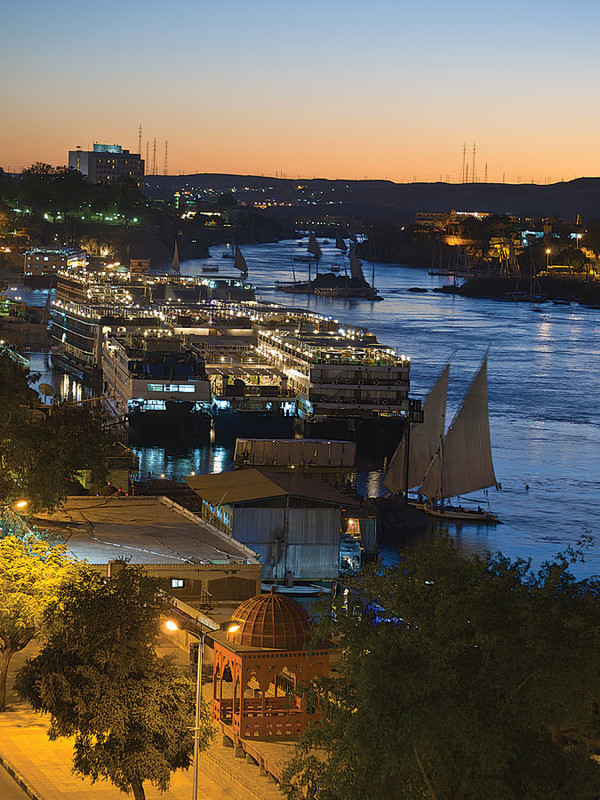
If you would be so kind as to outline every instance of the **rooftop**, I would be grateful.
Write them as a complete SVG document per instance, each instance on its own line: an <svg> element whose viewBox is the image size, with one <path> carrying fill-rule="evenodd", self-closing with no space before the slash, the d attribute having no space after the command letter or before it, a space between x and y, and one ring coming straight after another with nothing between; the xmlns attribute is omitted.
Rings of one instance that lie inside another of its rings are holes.
<svg viewBox="0 0 600 800"><path fill-rule="evenodd" d="M36 518L38 528L47 528L64 539L71 553L79 559L84 559L93 564L106 564L112 560L128 558L130 564L147 565L188 563L205 564L258 563L258 559L249 548L226 535L165 497L69 497L58 511Z"/></svg>
<svg viewBox="0 0 600 800"><path fill-rule="evenodd" d="M184 481L203 499L214 505L228 505L288 496L299 497L333 505L355 507L359 505L357 500L320 482L304 478L297 474L265 474L260 469L249 468L207 475L187 476Z"/></svg>

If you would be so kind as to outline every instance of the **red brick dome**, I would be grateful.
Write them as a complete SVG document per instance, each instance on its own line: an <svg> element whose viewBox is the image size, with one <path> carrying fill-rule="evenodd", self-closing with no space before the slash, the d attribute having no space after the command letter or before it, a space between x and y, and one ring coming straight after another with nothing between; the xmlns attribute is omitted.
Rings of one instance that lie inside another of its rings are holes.
<svg viewBox="0 0 600 800"><path fill-rule="evenodd" d="M238 630L227 633L227 639L236 644L271 649L291 650L304 648L306 638L310 625L310 619L304 608L297 602L287 597L273 593L256 595L243 602L232 615L231 619L241 626Z"/></svg>

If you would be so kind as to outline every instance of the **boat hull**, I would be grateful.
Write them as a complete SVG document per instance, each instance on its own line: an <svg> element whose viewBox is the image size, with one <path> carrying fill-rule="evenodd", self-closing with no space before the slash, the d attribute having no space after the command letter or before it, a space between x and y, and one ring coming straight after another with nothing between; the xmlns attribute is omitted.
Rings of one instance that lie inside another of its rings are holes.
<svg viewBox="0 0 600 800"><path fill-rule="evenodd" d="M427 503L420 504L414 503L415 507L421 508L428 516L437 519L441 519L479 524L499 524L499 519L493 512L480 509L470 509L457 506L444 506Z"/></svg>

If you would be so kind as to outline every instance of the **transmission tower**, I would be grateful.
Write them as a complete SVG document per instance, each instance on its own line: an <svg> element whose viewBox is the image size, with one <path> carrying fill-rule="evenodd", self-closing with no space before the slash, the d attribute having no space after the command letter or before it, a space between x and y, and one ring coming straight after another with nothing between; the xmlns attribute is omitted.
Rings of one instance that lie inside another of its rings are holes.
<svg viewBox="0 0 600 800"><path fill-rule="evenodd" d="M165 140L164 162L164 175L168 175L168 142L169 141Z"/></svg>
<svg viewBox="0 0 600 800"><path fill-rule="evenodd" d="M142 150L142 125L140 124L138 128L138 154L141 158Z"/></svg>
<svg viewBox="0 0 600 800"><path fill-rule="evenodd" d="M146 174L151 174L148 172L149 156L149 142L147 139L146 143L145 154L145 168Z"/></svg>
<svg viewBox="0 0 600 800"><path fill-rule="evenodd" d="M466 143L467 142L463 143L462 165L461 172L461 183L465 183L466 181Z"/></svg>
<svg viewBox="0 0 600 800"><path fill-rule="evenodd" d="M489 182L488 181L488 165L486 161L485 165L484 180L485 183Z"/></svg>
<svg viewBox="0 0 600 800"><path fill-rule="evenodd" d="M472 166L472 175L471 179L474 184L477 180L476 175L476 144L474 141L473 145Z"/></svg>
<svg viewBox="0 0 600 800"><path fill-rule="evenodd" d="M151 174L156 176L157 172L157 141L154 137L153 144L152 165Z"/></svg>

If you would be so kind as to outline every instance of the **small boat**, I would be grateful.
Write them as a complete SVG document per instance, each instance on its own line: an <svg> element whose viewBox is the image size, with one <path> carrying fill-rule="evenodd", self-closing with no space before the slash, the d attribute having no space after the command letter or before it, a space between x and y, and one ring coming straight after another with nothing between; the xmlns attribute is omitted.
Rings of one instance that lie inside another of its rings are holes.
<svg viewBox="0 0 600 800"><path fill-rule="evenodd" d="M330 267L330 271L334 273L338 273L341 271L341 267L336 265Z"/></svg>
<svg viewBox="0 0 600 800"><path fill-rule="evenodd" d="M390 491L407 493L409 489L417 488L418 500L409 503L420 509L433 518L484 524L498 524L499 520L496 514L479 506L472 509L448 500L493 486L499 488L494 471L490 438L487 381L487 360L486 356L447 432L444 434L449 365L446 366L424 404L423 423L409 424L391 460L383 483Z"/></svg>
<svg viewBox="0 0 600 800"><path fill-rule="evenodd" d="M218 273L220 268L216 267L215 267L203 266L201 269L202 273Z"/></svg>
<svg viewBox="0 0 600 800"><path fill-rule="evenodd" d="M427 288L417 287L412 287L407 290L408 292L417 293L427 293L428 289Z"/></svg>

